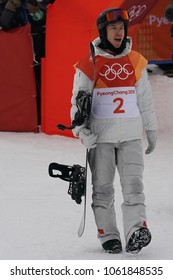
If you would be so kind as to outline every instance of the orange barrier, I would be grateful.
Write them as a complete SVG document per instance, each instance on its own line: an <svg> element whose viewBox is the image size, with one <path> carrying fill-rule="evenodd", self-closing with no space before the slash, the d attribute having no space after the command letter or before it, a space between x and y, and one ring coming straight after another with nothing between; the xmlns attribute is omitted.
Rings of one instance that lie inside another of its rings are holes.
<svg viewBox="0 0 173 280"><path fill-rule="evenodd" d="M67 125L71 124L70 115L71 101L73 82L73 77L75 72L73 66L82 56L88 53L89 49L89 42L98 36L96 28L96 19L101 12L108 7L117 6L123 1L111 1L103 0L98 2L98 0L77 0L73 1L69 0L58 0L49 6L47 14L46 33L46 58L42 67L43 75L45 79L44 84L44 88L42 94L42 123L41 127L42 131L48 134L57 134L69 136L72 136L71 131L61 131L56 128L57 124L61 123Z"/></svg>
<svg viewBox="0 0 173 280"><path fill-rule="evenodd" d="M36 98L36 93L35 78L33 66L33 59L32 40L30 34L30 25L26 25L26 26L18 28L12 30L7 32L0 30L0 92L1 96L0 101L0 131L30 132L37 132L37 121Z"/></svg>

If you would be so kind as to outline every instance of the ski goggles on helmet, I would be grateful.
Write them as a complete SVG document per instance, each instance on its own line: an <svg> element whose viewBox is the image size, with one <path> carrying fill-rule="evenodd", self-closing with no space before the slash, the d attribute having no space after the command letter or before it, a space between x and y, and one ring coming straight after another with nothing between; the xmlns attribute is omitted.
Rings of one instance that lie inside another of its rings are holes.
<svg viewBox="0 0 173 280"><path fill-rule="evenodd" d="M116 9L111 11L110 11L105 14L105 16L108 22L118 21L119 20L129 20L129 16L127 11L122 9Z"/></svg>

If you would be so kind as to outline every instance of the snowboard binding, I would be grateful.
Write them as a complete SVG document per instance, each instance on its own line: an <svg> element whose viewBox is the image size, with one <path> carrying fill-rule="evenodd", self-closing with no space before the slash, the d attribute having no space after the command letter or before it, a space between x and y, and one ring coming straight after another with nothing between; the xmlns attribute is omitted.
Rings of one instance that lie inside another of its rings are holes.
<svg viewBox="0 0 173 280"><path fill-rule="evenodd" d="M71 126L68 127L62 124L59 124L57 125L58 129L62 130L66 130L65 129L71 130L77 126L80 126L89 120L90 113L91 109L91 94L83 90L80 90L76 98L76 105L78 110L77 111L75 114L74 119L72 122Z"/></svg>
<svg viewBox="0 0 173 280"><path fill-rule="evenodd" d="M70 183L69 184L68 194L72 196L71 197L77 204L81 204L82 200L82 196L86 195L85 194L86 188L85 190L86 184L86 168L83 167L79 165L75 165L71 166L60 164L53 162L54 163L50 163L48 170L50 176L55 178L59 178Z"/></svg>

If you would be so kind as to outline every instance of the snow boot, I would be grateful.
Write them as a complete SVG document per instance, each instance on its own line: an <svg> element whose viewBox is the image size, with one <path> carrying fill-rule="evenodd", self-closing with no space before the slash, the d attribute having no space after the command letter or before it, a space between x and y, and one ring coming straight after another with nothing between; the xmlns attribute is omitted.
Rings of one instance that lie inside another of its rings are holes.
<svg viewBox="0 0 173 280"><path fill-rule="evenodd" d="M136 254L140 252L142 248L146 246L150 243L151 239L151 234L148 228L144 228L142 227L134 232L130 238L126 246L126 252L129 253Z"/></svg>
<svg viewBox="0 0 173 280"><path fill-rule="evenodd" d="M103 243L102 246L104 250L108 253L115 254L121 253L122 251L122 245L120 240L116 239L111 239L113 240L109 240Z"/></svg>

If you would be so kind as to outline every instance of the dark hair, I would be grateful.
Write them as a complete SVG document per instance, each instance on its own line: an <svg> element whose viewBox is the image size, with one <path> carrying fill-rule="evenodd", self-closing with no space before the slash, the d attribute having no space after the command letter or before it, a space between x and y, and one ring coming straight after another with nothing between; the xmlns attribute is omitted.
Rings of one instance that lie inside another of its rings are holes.
<svg viewBox="0 0 173 280"><path fill-rule="evenodd" d="M173 22L173 3L172 3L168 4L168 6L166 8L165 13L165 17L169 22Z"/></svg>

